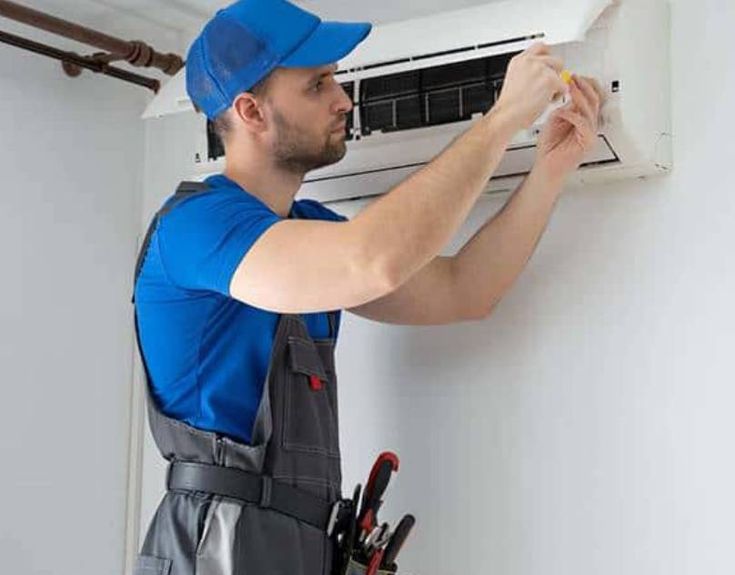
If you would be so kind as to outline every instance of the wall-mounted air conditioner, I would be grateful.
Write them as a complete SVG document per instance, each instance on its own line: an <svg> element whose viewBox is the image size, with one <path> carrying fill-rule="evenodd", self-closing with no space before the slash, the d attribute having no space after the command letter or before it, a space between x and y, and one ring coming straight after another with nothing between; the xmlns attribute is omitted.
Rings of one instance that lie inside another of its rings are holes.
<svg viewBox="0 0 735 575"><path fill-rule="evenodd" d="M374 27L370 36L341 63L336 78L353 98L355 108L348 119L347 154L339 163L308 173L299 195L329 202L384 193L432 159L492 106L499 95L509 59L538 40L548 43L574 73L598 78L608 94L596 145L571 183L597 182L667 173L671 168L669 28L669 6L667 0L558 0L554 2L508 0ZM517 134L486 190L490 192L512 189L533 166L538 133L548 114L544 114L532 127ZM193 176L200 178L223 170L222 149L203 118L201 130L195 135L198 151L192 165ZM194 112L186 95L183 71L166 86L147 109L143 117L153 117L181 111Z"/></svg>

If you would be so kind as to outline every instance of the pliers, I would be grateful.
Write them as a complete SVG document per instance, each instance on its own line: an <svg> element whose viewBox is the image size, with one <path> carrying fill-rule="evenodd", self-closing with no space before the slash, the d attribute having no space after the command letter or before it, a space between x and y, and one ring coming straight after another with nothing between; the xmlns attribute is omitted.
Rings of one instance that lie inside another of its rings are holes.
<svg viewBox="0 0 735 575"><path fill-rule="evenodd" d="M373 466L364 492L360 511L357 520L359 536L355 543L363 541L377 525L377 513L382 503L382 497L391 477L392 472L397 472L399 467L399 460L397 455L391 452L383 452L378 457Z"/></svg>

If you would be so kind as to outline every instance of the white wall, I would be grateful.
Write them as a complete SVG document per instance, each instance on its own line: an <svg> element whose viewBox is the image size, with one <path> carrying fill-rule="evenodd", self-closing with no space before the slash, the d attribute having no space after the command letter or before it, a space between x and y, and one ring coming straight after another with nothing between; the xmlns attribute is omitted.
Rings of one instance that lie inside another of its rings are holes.
<svg viewBox="0 0 735 575"><path fill-rule="evenodd" d="M373 458L382 448L396 449L404 462L385 506L389 520L411 510L418 518L417 528L403 554L405 570L426 575L457 573L643 575L656 573L725 575L735 572L730 524L735 510L735 469L728 438L733 436L735 309L735 201L731 176L735 91L730 32L735 24L735 6L725 0L676 0L673 9L673 112L675 143L675 174L665 179L578 190L563 197L538 251L516 287L486 322L442 328L385 328L348 317L339 351L346 486L364 480ZM464 237L500 206L500 200L485 200L476 209Z"/></svg>
<svg viewBox="0 0 735 575"><path fill-rule="evenodd" d="M132 353L132 308L130 300L136 243L140 225L143 172L143 123L138 119L149 97L144 89L87 72L74 81L63 74L59 63L0 44L0 170L4 176L0 201L0 257L3 280L0 284L0 356L3 375L0 427L0 500L0 572L15 575L83 575L122 573L124 556ZM2 29L40 38L25 29L2 20ZM52 37L43 40L58 46Z"/></svg>
<svg viewBox="0 0 735 575"><path fill-rule="evenodd" d="M146 154L141 235L145 233L153 216L160 208L164 200L171 195L182 180L189 179L196 150L192 134L206 126L206 120L195 114L181 114L145 122L145 146ZM138 541L139 548L143 544L149 524L164 492L165 482L166 461L160 456L151 436L145 406L144 386L145 382L141 364L138 357L136 375L137 393L135 399L138 417L136 432L141 435L140 448L141 454L140 495L141 496Z"/></svg>
<svg viewBox="0 0 735 575"><path fill-rule="evenodd" d="M422 574L497 573L518 575L723 574L735 571L731 548L731 519L735 514L735 471L726 437L735 433L731 412L735 366L731 349L735 328L735 271L730 251L735 242L735 202L728 170L734 156L727 152L734 123L735 80L728 37L735 23L735 7L726 0L674 0L672 37L675 173L667 178L579 190L564 195L534 258L514 289L487 321L439 328L386 327L346 314L338 354L345 494L365 479L375 456L384 449L397 450L403 463L382 515L393 523L408 510L418 516L417 526L402 555L405 572ZM145 206L149 213L188 173L186 148L172 149L191 120L152 121L147 134L148 146L164 147L173 164L147 168ZM148 444L142 518L146 526L162 487L162 468ZM483 199L450 250L457 247L503 203L499 197ZM337 211L354 214L355 205L342 205Z"/></svg>

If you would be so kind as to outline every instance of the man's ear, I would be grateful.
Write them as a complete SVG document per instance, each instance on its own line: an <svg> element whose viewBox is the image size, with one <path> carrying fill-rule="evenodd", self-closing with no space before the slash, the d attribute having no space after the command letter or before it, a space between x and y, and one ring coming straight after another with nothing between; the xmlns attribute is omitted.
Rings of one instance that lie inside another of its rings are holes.
<svg viewBox="0 0 735 575"><path fill-rule="evenodd" d="M233 120L242 125L248 130L255 133L260 133L268 129L268 124L262 102L259 102L255 95L249 92L243 92L237 96L233 102L231 113L233 116Z"/></svg>

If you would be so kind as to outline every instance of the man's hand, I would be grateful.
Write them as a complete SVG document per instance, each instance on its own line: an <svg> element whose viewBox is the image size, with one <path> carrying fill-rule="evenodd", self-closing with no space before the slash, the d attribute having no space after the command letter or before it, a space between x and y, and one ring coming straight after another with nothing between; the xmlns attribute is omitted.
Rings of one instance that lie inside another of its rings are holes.
<svg viewBox="0 0 735 575"><path fill-rule="evenodd" d="M571 102L553 113L544 127L539 138L536 163L547 173L559 178L563 178L578 168L587 154L595 148L599 123L600 109L604 102L604 93L597 81L591 78L574 76L570 85Z"/></svg>
<svg viewBox="0 0 735 575"><path fill-rule="evenodd" d="M501 112L516 129L522 129L530 127L556 97L566 93L567 87L560 75L564 66L563 61L552 55L548 45L538 42L510 60L499 99L493 107L494 112Z"/></svg>

